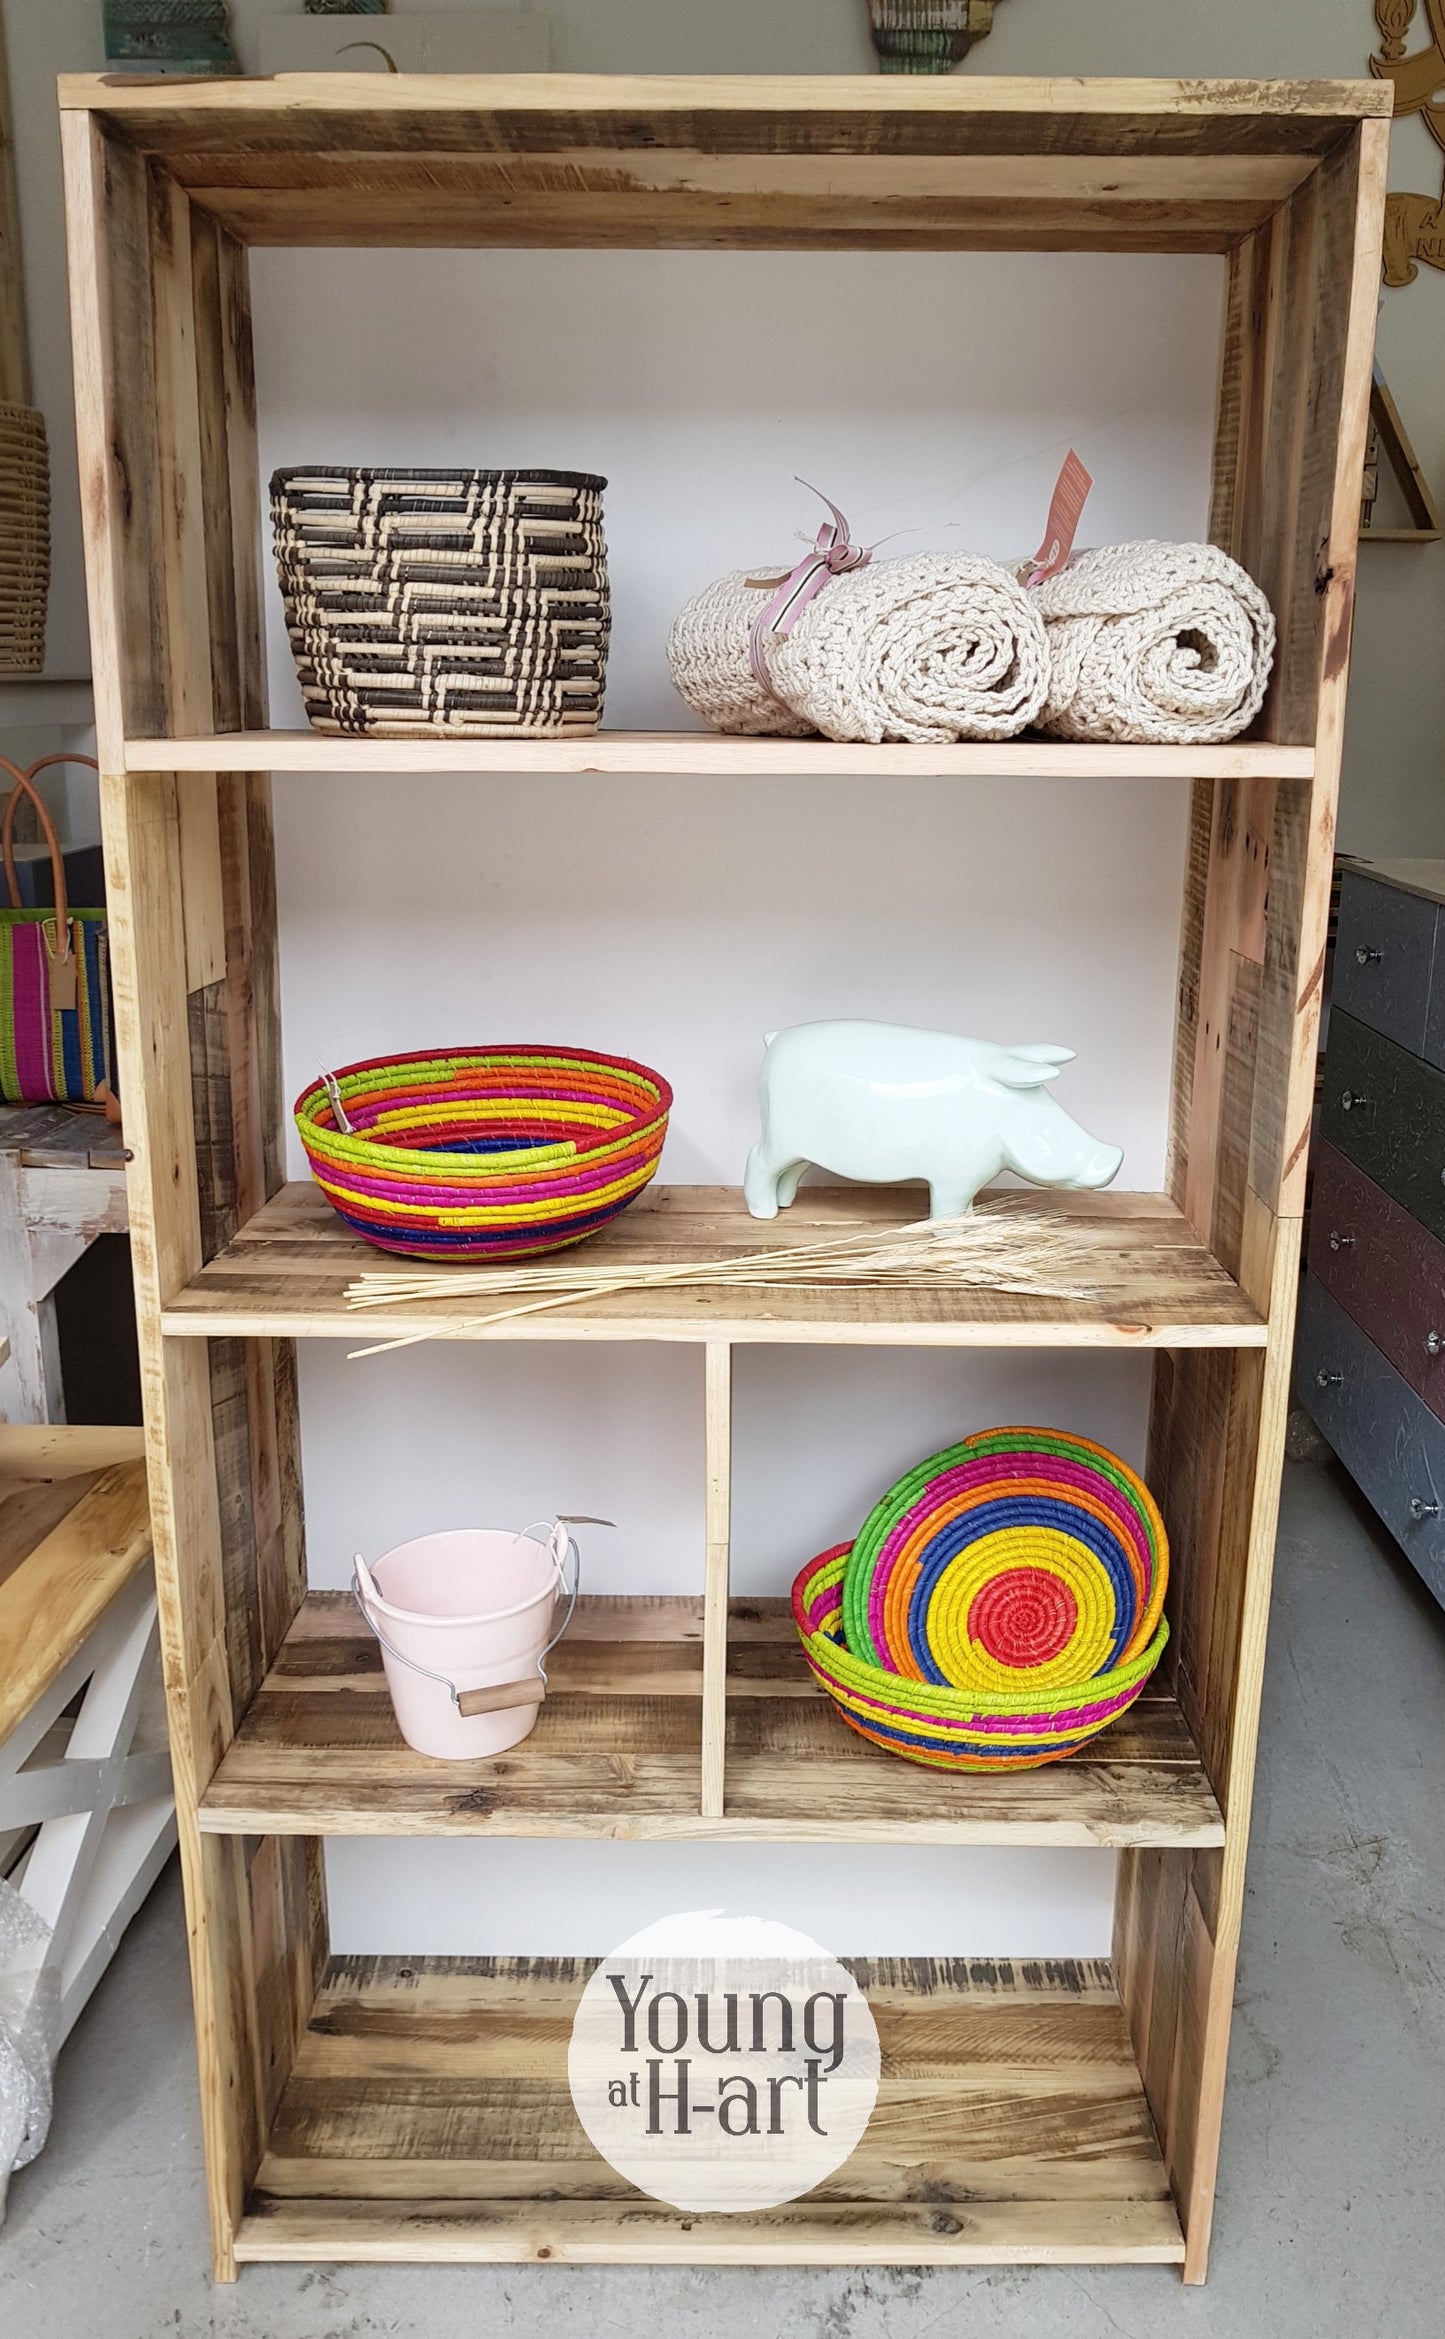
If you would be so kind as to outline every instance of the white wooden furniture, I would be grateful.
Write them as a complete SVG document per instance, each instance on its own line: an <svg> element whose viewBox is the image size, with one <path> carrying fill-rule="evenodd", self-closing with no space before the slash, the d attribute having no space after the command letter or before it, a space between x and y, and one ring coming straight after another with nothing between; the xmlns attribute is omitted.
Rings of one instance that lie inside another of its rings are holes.
<svg viewBox="0 0 1445 2339"><path fill-rule="evenodd" d="M124 1143L120 1132L99 1116L48 1106L0 1107L0 1324L9 1343L9 1361L0 1371L0 1423L63 1423L66 1417L54 1298L56 1285L99 1236L128 1229Z"/></svg>
<svg viewBox="0 0 1445 2339"><path fill-rule="evenodd" d="M70 2031L177 1838L166 1734L142 1433L133 1429L0 1427L0 1869L52 1930L44 1964L56 1977L59 2005L58 2045Z"/></svg>

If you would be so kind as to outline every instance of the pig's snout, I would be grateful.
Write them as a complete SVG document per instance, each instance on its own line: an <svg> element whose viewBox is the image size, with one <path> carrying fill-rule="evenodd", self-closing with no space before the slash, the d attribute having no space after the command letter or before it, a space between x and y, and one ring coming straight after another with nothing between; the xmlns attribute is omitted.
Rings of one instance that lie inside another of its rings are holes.
<svg viewBox="0 0 1445 2339"><path fill-rule="evenodd" d="M1088 1155L1078 1177L1078 1187L1091 1190L1104 1187L1111 1183L1121 1167L1123 1156L1123 1149L1100 1143Z"/></svg>

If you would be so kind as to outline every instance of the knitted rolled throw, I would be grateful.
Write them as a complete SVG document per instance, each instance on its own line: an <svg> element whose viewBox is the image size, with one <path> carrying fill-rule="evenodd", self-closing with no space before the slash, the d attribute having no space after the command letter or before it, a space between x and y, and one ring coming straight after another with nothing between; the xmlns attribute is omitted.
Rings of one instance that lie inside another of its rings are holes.
<svg viewBox="0 0 1445 2339"><path fill-rule="evenodd" d="M751 571L739 570L723 578L690 600L676 617L669 635L668 658L674 685L687 704L717 730L731 733L802 736L814 728L755 676L750 657L751 632L756 618L768 606L769 593L746 584Z"/></svg>
<svg viewBox="0 0 1445 2339"><path fill-rule="evenodd" d="M932 743L1012 737L1038 716L1050 681L1047 639L1036 601L1005 568L979 555L922 553L881 561L831 579L804 611L790 634L772 640L769 671L776 691L799 718L836 741Z"/></svg>
<svg viewBox="0 0 1445 2339"><path fill-rule="evenodd" d="M1206 544L1139 542L1086 552L1039 587L1033 596L1047 625L1053 673L1041 727L1066 739L1170 744L1215 743L1231 739L1248 727L1262 704L1274 655L1275 623L1268 601L1248 573L1219 548Z"/></svg>

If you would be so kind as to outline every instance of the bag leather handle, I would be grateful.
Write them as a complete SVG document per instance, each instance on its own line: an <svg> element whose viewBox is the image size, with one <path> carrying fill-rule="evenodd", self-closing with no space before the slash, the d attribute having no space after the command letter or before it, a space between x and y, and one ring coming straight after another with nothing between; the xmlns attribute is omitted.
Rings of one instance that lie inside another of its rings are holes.
<svg viewBox="0 0 1445 2339"><path fill-rule="evenodd" d="M70 928L64 858L50 813L34 783L35 774L53 765L73 762L99 770L94 758L54 752L40 759L24 771L6 756L0 754L0 768L9 773L15 785L6 798L0 836L10 906L15 910L23 907L14 855L14 820L22 791L34 805L51 861L55 909L58 955L64 957L70 953Z"/></svg>

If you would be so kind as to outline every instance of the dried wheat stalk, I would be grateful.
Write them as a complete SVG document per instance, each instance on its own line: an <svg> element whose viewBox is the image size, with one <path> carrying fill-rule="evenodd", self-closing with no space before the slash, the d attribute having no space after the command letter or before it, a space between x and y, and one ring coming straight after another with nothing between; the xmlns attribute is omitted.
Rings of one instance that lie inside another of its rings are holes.
<svg viewBox="0 0 1445 2339"><path fill-rule="evenodd" d="M831 1283L878 1289L987 1289L1074 1301L1096 1296L1082 1277L1098 1254L1060 1220L1016 1212L1004 1206L957 1217L908 1223L886 1234L874 1228L797 1247L658 1265L595 1263L573 1254L564 1265L502 1264L443 1272L424 1267L368 1272L346 1289L347 1307L358 1310L416 1305L441 1300L509 1297L514 1303L468 1317L441 1317L426 1331L406 1334L352 1353L364 1357L434 1338L464 1338L499 1322L623 1293L673 1286L795 1287Z"/></svg>

